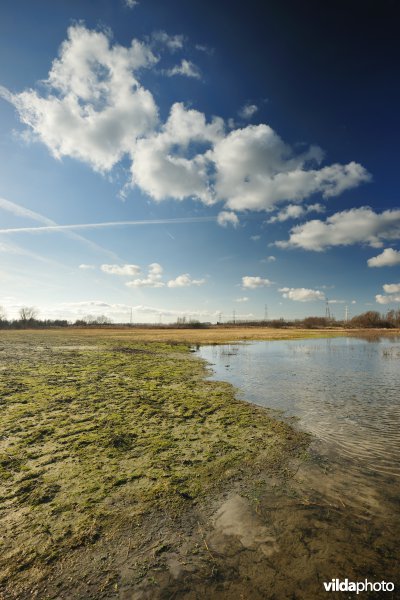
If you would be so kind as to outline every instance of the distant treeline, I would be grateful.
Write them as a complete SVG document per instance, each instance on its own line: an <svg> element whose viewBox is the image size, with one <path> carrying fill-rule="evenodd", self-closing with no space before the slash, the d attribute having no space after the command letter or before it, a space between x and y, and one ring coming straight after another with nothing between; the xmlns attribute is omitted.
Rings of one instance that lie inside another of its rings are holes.
<svg viewBox="0 0 400 600"><path fill-rule="evenodd" d="M30 307L24 307L20 309L18 319L8 320L4 311L0 308L0 329L40 329L70 327L92 328L103 327L135 327L158 328L183 328L238 327L298 328L314 329L335 328L400 328L400 310L390 310L384 314L374 311L368 311L345 321L340 321L333 318L314 316L310 316L303 319L289 320L284 319L264 320L241 320L237 319L223 322L219 322L215 325L210 322L203 322L196 320L189 320L184 317L180 318L174 323L164 324L156 323L152 324L146 323L114 323L105 315L94 316L88 315L73 322L62 319L39 319L37 309Z"/></svg>
<svg viewBox="0 0 400 600"><path fill-rule="evenodd" d="M369 311L353 317L347 320L337 320L334 318L315 316L310 316L303 319L288 320L282 319L273 320L247 321L234 320L224 324L226 325L243 326L251 327L252 326L264 326L274 328L290 328L290 327L311 329L334 328L400 328L400 310L391 310L386 313L382 314L376 311Z"/></svg>

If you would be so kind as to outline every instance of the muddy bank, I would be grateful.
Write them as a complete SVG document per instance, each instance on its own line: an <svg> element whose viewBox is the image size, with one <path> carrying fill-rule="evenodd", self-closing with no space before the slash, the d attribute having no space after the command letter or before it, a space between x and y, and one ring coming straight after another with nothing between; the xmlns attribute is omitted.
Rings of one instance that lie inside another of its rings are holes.
<svg viewBox="0 0 400 600"><path fill-rule="evenodd" d="M192 355L188 345L175 342L141 342L121 336L48 332L12 332L2 334L0 382L1 413L0 452L1 497L0 525L1 535L1 597L21 600L25 598L135 598L202 597L204 586L212 586L216 597L233 581L250 589L251 572L238 574L230 562L245 552L260 554L268 561L280 545L259 514L258 488L264 486L265 474L282 480L290 474L287 461L305 454L309 437L274 419L264 409L236 401L231 385L205 380L206 366ZM246 531L235 526L232 520L243 520Z"/></svg>

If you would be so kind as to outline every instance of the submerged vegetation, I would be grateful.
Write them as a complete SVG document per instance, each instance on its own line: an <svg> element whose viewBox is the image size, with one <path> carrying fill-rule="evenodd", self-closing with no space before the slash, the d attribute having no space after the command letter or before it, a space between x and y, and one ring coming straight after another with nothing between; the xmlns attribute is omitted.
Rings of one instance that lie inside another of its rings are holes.
<svg viewBox="0 0 400 600"><path fill-rule="evenodd" d="M125 523L138 522L159 509L172 518L236 477L242 471L261 464L271 470L283 468L286 460L302 451L307 445L307 436L272 418L263 409L235 400L233 388L226 383L206 381L206 366L190 352L190 345L177 341L148 341L116 331L112 332L2 332L0 346L0 389L1 409L0 426L1 530L0 587L9 599L31 597L32 589L81 547L90 548L99 541L109 544L114 532ZM118 573L98 573L104 589L118 580ZM142 567L138 564L132 579L140 580ZM138 544L133 532L128 545ZM69 586L64 576L60 585ZM99 586L94 597L100 597Z"/></svg>

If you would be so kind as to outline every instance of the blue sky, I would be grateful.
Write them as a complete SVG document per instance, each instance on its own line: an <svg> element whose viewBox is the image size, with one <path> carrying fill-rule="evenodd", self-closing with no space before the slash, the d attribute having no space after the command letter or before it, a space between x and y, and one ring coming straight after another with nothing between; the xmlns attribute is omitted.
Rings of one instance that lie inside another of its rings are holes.
<svg viewBox="0 0 400 600"><path fill-rule="evenodd" d="M342 319L346 305L352 315L371 309L386 311L400 303L400 212L397 189L399 80L396 74L399 57L394 2L355 2L350 16L347 3L295 2L208 2L110 0L58 2L3 1L0 11L0 302L9 318L16 316L21 305L36 306L42 318L105 314L115 321L128 320L132 306L134 321L172 321L181 316L214 321L219 317L261 318L267 305L269 318L324 315L327 301L333 314Z"/></svg>

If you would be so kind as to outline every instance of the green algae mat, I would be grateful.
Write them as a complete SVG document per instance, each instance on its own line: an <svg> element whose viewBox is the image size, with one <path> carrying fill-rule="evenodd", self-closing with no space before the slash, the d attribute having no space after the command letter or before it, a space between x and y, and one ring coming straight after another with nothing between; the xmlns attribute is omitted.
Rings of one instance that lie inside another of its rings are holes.
<svg viewBox="0 0 400 600"><path fill-rule="evenodd" d="M264 410L235 399L235 390L228 384L206 380L207 366L194 356L189 345L176 342L137 342L132 338L57 332L2 332L0 340L0 467L1 497L0 522L0 594L5 598L25 598L67 559L83 547L90 550L106 540L111 553L113 532L122 524L161 510L172 517L229 484L240 472L258 464L276 469L288 458L304 450L308 439L287 424L275 420ZM118 571L105 580L94 584L94 597L100 598L107 585L118 586ZM62 597L45 593L39 597ZM135 548L135 537L128 542ZM64 597L75 597L72 591ZM133 580L141 579L137 572Z"/></svg>

